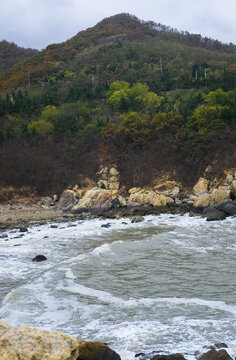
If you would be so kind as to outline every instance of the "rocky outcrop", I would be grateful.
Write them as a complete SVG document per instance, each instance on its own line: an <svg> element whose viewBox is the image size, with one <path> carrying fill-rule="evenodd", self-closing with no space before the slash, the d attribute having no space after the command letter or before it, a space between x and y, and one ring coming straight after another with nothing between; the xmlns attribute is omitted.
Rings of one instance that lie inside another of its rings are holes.
<svg viewBox="0 0 236 360"><path fill-rule="evenodd" d="M96 187L86 192L82 198L71 208L71 212L75 214L78 213L85 211L99 210L105 212L113 208L120 205L119 198L117 192L117 190L107 190Z"/></svg>
<svg viewBox="0 0 236 360"><path fill-rule="evenodd" d="M50 332L43 330L35 329L27 327L27 326L13 327L8 326L5 322L0 322L0 359L4 360L71 360L120 360L120 356L104 344L100 342L86 341L76 339L66 334L58 332Z"/></svg>
<svg viewBox="0 0 236 360"><path fill-rule="evenodd" d="M69 188L63 192L57 206L65 212L69 211L75 214L84 213L84 212L98 215L115 216L118 212L129 215L166 212L179 213L183 214L191 211L191 214L199 213L210 221L221 220L228 216L234 216L236 203L236 169L227 170L222 177L218 179L210 180L209 175L211 170L208 166L205 172L205 177L200 177L191 191L183 187L181 183L169 180L160 181L152 186L143 188L135 187L128 190L120 186L120 174L115 165L109 167L101 167L97 173L98 179L96 187L81 189L76 185L74 188ZM224 204L219 208L214 205Z"/></svg>
<svg viewBox="0 0 236 360"><path fill-rule="evenodd" d="M154 189L147 189L133 188L128 191L130 195L128 199L128 204L131 205L135 206L145 205L154 206L152 207L166 206L166 205L174 202L174 199L167 195L160 194L159 192Z"/></svg>
<svg viewBox="0 0 236 360"><path fill-rule="evenodd" d="M79 189L78 185L77 185L72 189L69 188L65 190L64 191L60 197L57 207L61 209L61 210L65 212L70 211L73 206L77 204L79 199L81 199L83 192L83 191Z"/></svg>
<svg viewBox="0 0 236 360"><path fill-rule="evenodd" d="M200 178L196 184L193 189L196 198L193 204L196 207L205 207L226 201L236 199L236 172L234 168L225 172L222 177L218 179L216 178L212 181L206 178Z"/></svg>
<svg viewBox="0 0 236 360"><path fill-rule="evenodd" d="M208 192L209 184L209 180L208 180L204 178L200 177L198 181L193 188L193 190L194 194L198 196L198 195L202 193L206 193Z"/></svg>
<svg viewBox="0 0 236 360"><path fill-rule="evenodd" d="M112 166L113 167L101 167L99 171L97 173L97 177L98 175L99 179L97 183L97 186L100 188L108 190L119 190L120 186L120 175L116 167Z"/></svg>

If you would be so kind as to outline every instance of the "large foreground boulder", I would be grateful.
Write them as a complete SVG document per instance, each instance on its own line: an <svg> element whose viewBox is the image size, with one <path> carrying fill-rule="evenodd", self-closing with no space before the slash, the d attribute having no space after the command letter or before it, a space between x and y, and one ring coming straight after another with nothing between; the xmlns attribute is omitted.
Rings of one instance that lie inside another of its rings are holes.
<svg viewBox="0 0 236 360"><path fill-rule="evenodd" d="M13 327L8 326L5 322L0 322L0 359L3 360L78 360L120 360L120 356L103 343L90 341L78 340L66 334L58 332L50 332L43 330L35 329L27 327L27 326Z"/></svg>
<svg viewBox="0 0 236 360"><path fill-rule="evenodd" d="M116 206L121 207L125 205L125 199L122 204L123 197L119 196L117 190L107 190L96 187L87 191L84 195L78 202L75 206L72 207L71 212L77 214L75 213L79 213L83 211L95 211L96 209L102 212L105 212L112 209Z"/></svg>

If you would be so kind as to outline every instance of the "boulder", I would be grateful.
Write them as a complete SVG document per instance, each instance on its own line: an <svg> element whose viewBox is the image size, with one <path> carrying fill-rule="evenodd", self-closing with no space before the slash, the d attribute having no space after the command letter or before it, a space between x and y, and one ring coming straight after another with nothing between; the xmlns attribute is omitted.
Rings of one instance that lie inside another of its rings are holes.
<svg viewBox="0 0 236 360"><path fill-rule="evenodd" d="M50 207L51 206L53 201L52 200L50 197L44 197L40 199L42 200L41 201L42 205L47 206L45 207Z"/></svg>
<svg viewBox="0 0 236 360"><path fill-rule="evenodd" d="M233 360L227 352L227 351L223 349L219 350L211 349L206 353L201 355L198 359L201 360Z"/></svg>
<svg viewBox="0 0 236 360"><path fill-rule="evenodd" d="M232 173L227 173L226 176L226 180L225 180L228 185L230 185L232 182L234 178Z"/></svg>
<svg viewBox="0 0 236 360"><path fill-rule="evenodd" d="M230 190L222 189L216 188L218 189L214 189L209 193L200 193L197 197L193 204L193 206L198 207L206 207L210 205L217 204L230 199L230 194L231 194Z"/></svg>
<svg viewBox="0 0 236 360"><path fill-rule="evenodd" d="M210 199L211 197L210 203L212 204L216 204L224 201L230 199L230 194L231 194L230 190L226 189L213 189L213 190L210 194Z"/></svg>
<svg viewBox="0 0 236 360"><path fill-rule="evenodd" d="M219 210L224 212L225 214L229 216L233 216L236 215L236 204L231 203L233 202L225 201L227 202L223 202L215 205L215 208Z"/></svg>
<svg viewBox="0 0 236 360"><path fill-rule="evenodd" d="M154 187L155 191L156 191L161 194L176 198L179 195L181 186L180 184L174 181L166 181L166 182L159 184Z"/></svg>
<svg viewBox="0 0 236 360"><path fill-rule="evenodd" d="M86 192L84 196L79 200L78 204L77 204L71 209L72 213L78 213L84 210L90 210L94 208L100 209L105 211L111 209L116 201L117 201L118 204L117 195L117 191L113 191L99 188L96 187Z"/></svg>
<svg viewBox="0 0 236 360"><path fill-rule="evenodd" d="M207 218L207 221L215 221L224 220L226 218L226 214L225 213L214 208L213 208L206 213L205 214Z"/></svg>
<svg viewBox="0 0 236 360"><path fill-rule="evenodd" d="M227 344L220 342L221 343L216 343L214 344L215 348L219 349L224 348L228 348Z"/></svg>
<svg viewBox="0 0 236 360"><path fill-rule="evenodd" d="M75 195L74 191L70 190L65 190L62 194L59 200L58 205L59 208L63 210L61 211L68 211L76 204L77 200L75 197Z"/></svg>
<svg viewBox="0 0 236 360"><path fill-rule="evenodd" d="M149 360L186 360L182 354L178 353L175 354L165 355L158 354L150 358L152 359Z"/></svg>
<svg viewBox="0 0 236 360"><path fill-rule="evenodd" d="M144 221L145 220L144 217L140 216L135 216L131 219L131 223L139 223Z"/></svg>
<svg viewBox="0 0 236 360"><path fill-rule="evenodd" d="M107 180L100 180L97 182L97 186L102 189L108 189L108 184Z"/></svg>
<svg viewBox="0 0 236 360"><path fill-rule="evenodd" d="M97 172L97 176L101 178L106 179L109 173L109 171L107 167L103 167Z"/></svg>
<svg viewBox="0 0 236 360"><path fill-rule="evenodd" d="M5 322L0 322L0 359L3 360L70 360L120 360L120 356L104 344L100 342L79 340L60 332L52 332L26 327L28 326L12 327L8 326Z"/></svg>
<svg viewBox="0 0 236 360"><path fill-rule="evenodd" d="M231 192L235 198L236 196L236 180L233 180L230 187Z"/></svg>
<svg viewBox="0 0 236 360"><path fill-rule="evenodd" d="M45 261L48 259L43 255L38 255L31 260L34 262L40 262Z"/></svg>
<svg viewBox="0 0 236 360"><path fill-rule="evenodd" d="M125 207L127 205L127 201L126 200L123 196L119 195L118 194L117 199L121 207Z"/></svg>
<svg viewBox="0 0 236 360"><path fill-rule="evenodd" d="M24 232L28 232L28 228L24 226L21 226L19 229L19 231L23 233Z"/></svg>
<svg viewBox="0 0 236 360"><path fill-rule="evenodd" d="M135 187L130 189L129 188L128 192L130 195L134 194L140 191L142 189L140 188Z"/></svg>
<svg viewBox="0 0 236 360"><path fill-rule="evenodd" d="M193 204L194 207L205 207L209 206L211 201L210 196L208 193L202 193L198 196L197 196Z"/></svg>
<svg viewBox="0 0 236 360"><path fill-rule="evenodd" d="M209 180L208 180L204 178L200 177L198 181L193 188L193 190L195 195L199 195L201 193L206 193L208 192L209 184Z"/></svg>
<svg viewBox="0 0 236 360"><path fill-rule="evenodd" d="M174 201L173 199L167 196L159 194L152 190L148 190L142 189L141 190L136 192L132 192L128 199L128 204L131 205L135 206L140 205L150 205L156 207L161 206L165 206L169 203L173 203Z"/></svg>
<svg viewBox="0 0 236 360"><path fill-rule="evenodd" d="M119 174L118 170L114 167L111 167L110 170L110 176L118 176Z"/></svg>
<svg viewBox="0 0 236 360"><path fill-rule="evenodd" d="M120 185L119 181L116 182L112 182L108 181L108 189L111 190L119 190L120 186Z"/></svg>

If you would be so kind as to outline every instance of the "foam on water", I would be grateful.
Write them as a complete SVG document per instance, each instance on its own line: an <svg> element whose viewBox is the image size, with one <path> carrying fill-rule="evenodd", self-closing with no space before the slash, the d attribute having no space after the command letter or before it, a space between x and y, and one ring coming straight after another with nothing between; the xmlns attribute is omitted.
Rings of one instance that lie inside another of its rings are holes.
<svg viewBox="0 0 236 360"><path fill-rule="evenodd" d="M135 353L156 351L167 352L183 352L188 359L194 360L194 351L201 350L201 345L211 345L217 342L225 342L230 346L229 351L232 356L236 355L235 335L236 331L236 281L235 242L236 218L227 218L224 222L209 223L199 217L163 215L157 216L146 216L144 222L136 224L127 219L111 220L111 228L100 227L110 221L97 219L61 224L56 229L46 225L31 228L22 238L17 238L18 232L8 231L8 241L1 242L0 275L0 294L2 301L0 309L0 317L12 325L26 325L52 330L65 331L77 337L105 341L120 354L123 360L132 360ZM41 263L32 263L31 259L38 254L47 255L48 261Z"/></svg>

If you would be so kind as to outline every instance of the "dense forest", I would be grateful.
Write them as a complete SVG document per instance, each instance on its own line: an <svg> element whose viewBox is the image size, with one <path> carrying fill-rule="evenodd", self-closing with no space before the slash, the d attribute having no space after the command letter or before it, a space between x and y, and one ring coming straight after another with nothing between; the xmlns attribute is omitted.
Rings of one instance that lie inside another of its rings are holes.
<svg viewBox="0 0 236 360"><path fill-rule="evenodd" d="M190 186L210 163L213 167L213 175L226 167L235 165L236 113L236 46L169 28L152 22L144 22L128 14L121 14L103 20L95 26L79 33L64 43L51 45L24 61L17 64L0 76L0 164L1 170L0 185L29 186L44 194L60 191L70 184L86 185L86 178L95 179L95 174L101 164L117 164L121 172L121 182L125 185L146 185L164 173Z"/></svg>

